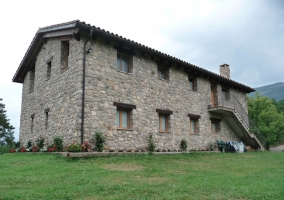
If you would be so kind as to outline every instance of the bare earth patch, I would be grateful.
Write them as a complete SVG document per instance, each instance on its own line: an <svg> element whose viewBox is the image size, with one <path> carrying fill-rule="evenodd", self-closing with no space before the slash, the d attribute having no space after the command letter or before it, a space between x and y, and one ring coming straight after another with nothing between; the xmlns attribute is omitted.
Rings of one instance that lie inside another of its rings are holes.
<svg viewBox="0 0 284 200"><path fill-rule="evenodd" d="M146 167L142 167L144 166L128 163L121 163L117 164L116 163L112 164L107 164L102 166L102 168L110 170L126 171L135 171L142 170Z"/></svg>

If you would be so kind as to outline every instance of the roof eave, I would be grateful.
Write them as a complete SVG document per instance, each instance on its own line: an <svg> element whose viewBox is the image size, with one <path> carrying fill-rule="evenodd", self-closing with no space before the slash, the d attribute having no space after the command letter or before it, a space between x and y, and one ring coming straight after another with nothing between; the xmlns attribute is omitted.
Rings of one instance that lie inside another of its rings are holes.
<svg viewBox="0 0 284 200"><path fill-rule="evenodd" d="M115 42L122 43L129 47L137 49L148 53L160 59L164 59L176 64L204 75L209 77L209 79L213 79L223 83L227 83L237 88L239 88L247 93L254 92L255 90L247 86L229 79L223 77L219 75L184 61L169 55L148 47L139 43L133 41L122 37L99 28L85 23L78 20L74 21L50 26L39 29L36 34L20 65L18 69L13 78L13 82L23 83L21 76L26 73L31 63L35 56L40 47L39 42L42 38L45 33L57 31L77 27L84 31L88 32L93 28L93 33L97 35L111 40Z"/></svg>
<svg viewBox="0 0 284 200"><path fill-rule="evenodd" d="M23 74L25 74L29 67L30 62L31 62L36 58L34 58L36 54L41 46L43 42L40 42L44 33L67 29L76 27L77 23L77 21L74 21L74 23L61 25L62 26L53 26L42 28L39 29L33 39L33 40L30 45L19 66L12 80L14 82L19 83L23 83Z"/></svg>

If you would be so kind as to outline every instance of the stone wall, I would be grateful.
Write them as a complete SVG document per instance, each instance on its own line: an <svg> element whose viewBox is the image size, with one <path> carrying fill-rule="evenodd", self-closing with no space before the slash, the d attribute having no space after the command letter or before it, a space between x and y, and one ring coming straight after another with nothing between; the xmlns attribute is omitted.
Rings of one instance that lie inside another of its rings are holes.
<svg viewBox="0 0 284 200"><path fill-rule="evenodd" d="M90 47L94 50L86 56L86 86L84 140L93 140L95 130L107 135L106 150L117 151L131 151L147 149L149 132L153 134L157 149L175 151L180 149L180 142L184 137L188 142L189 149L202 150L208 148L208 144L218 139L226 141L231 140L239 140L223 118L209 113L208 106L211 102L211 82L201 76L197 78L197 91L190 91L189 86L188 76L183 68L177 68L174 64L169 70L169 80L162 80L158 78L157 69L157 64L146 54L142 56L141 52L136 51L133 57L133 69L131 73L117 72L117 50L113 48L114 43L107 44L105 40L99 39L88 42L86 50ZM75 140L80 141L82 85L83 46L86 39L83 35L80 41L70 40L69 68L61 72L60 65L61 41L57 38L47 40L37 57L35 71L35 87L33 92L29 92L29 73L26 74L23 86L20 137L21 142L25 144L30 139L34 140L40 136L46 137L49 144L55 136L62 136L66 145ZM116 126L116 108L112 102L117 102L136 105L136 109L131 111L131 130L118 130ZM158 129L159 120L156 109L170 110L174 112L169 118L170 127L168 132L160 133ZM196 134L190 134L190 121L188 114L200 115L199 126L200 132ZM221 119L221 132L212 134L210 117L216 117ZM246 94L230 88L230 92L235 94L239 98L241 103L246 107ZM50 79L46 80L47 61L53 55ZM45 128L45 116L44 109L50 108L47 130ZM31 114L35 114L33 132L31 133ZM218 89L220 92L222 86L218 85Z"/></svg>
<svg viewBox="0 0 284 200"><path fill-rule="evenodd" d="M116 61L117 57L117 50L113 48L114 44L106 45L104 41L97 40L89 44L93 50L91 54L87 55L86 115L85 116L85 138L90 140L97 129L107 135L106 149L114 151L121 150L141 150L147 148L148 142L148 134L153 132L156 149L173 151L180 149L180 141L184 138L188 141L189 149L207 149L209 142L214 142L218 139L226 140L238 140L233 132L226 123L222 116L214 116L221 119L221 129L220 133L212 134L210 117L213 115L208 112L208 106L211 102L211 82L200 76L197 81L198 85L197 91L189 91L189 85L188 76L184 69L178 69L174 66L169 69L169 80L164 80L158 79L157 68L157 64L151 60L150 56L143 56L138 51L133 58L133 68L132 73L126 73L117 71ZM116 126L116 108L112 102L118 102L136 105L136 109L132 109L132 126L131 130L118 130ZM166 133L160 133L158 129L159 123L157 109L172 110L174 115L170 115L170 130ZM193 114L200 115L199 124L200 130L199 134L190 134L190 120L187 114ZM240 92L236 92L237 95L244 99L245 95ZM218 90L222 89L218 84ZM233 89L231 92L235 93Z"/></svg>
<svg viewBox="0 0 284 200"><path fill-rule="evenodd" d="M25 145L29 139L33 141L40 136L44 136L49 144L53 141L53 137L58 136L62 136L65 141L71 141L79 138L80 134L81 118L77 114L81 111L82 81L82 70L83 50L82 43L72 39L70 40L69 65L68 69L62 71L60 65L61 43L60 39L56 38L52 39L48 39L46 44L41 49L37 56L35 67L35 77L34 90L29 92L30 72L27 73L23 84L20 133L20 142ZM51 75L49 79L47 79L47 65L46 61L52 56L53 56L51 63ZM46 115L43 110L50 107L48 114L48 126L45 130L45 119ZM31 131L32 114L35 114L34 120L33 131Z"/></svg>

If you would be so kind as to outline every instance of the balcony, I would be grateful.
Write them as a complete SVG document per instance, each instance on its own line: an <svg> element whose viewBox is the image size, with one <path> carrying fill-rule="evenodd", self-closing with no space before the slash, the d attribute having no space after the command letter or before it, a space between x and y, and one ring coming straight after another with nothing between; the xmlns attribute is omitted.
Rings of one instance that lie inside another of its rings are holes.
<svg viewBox="0 0 284 200"><path fill-rule="evenodd" d="M232 94L226 95L228 96L225 95L221 92L216 92L213 98L212 103L213 105L208 105L208 110L209 112L221 114L225 120L240 139L243 143L255 149L259 149L263 150L263 146L255 134L251 134L249 128L249 121L248 114L236 97L236 96Z"/></svg>

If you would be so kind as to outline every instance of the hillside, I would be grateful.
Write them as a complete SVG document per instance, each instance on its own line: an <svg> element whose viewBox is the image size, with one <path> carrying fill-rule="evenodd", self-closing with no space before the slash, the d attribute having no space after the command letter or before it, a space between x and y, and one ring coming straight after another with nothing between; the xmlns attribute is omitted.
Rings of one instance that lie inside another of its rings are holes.
<svg viewBox="0 0 284 200"><path fill-rule="evenodd" d="M253 88L257 91L263 96L266 96L270 98L273 98L278 101L282 99L284 99L284 82L281 82L277 83L260 87L256 88ZM250 93L249 96L253 96L256 94L254 93Z"/></svg>

